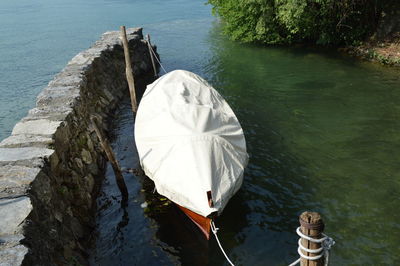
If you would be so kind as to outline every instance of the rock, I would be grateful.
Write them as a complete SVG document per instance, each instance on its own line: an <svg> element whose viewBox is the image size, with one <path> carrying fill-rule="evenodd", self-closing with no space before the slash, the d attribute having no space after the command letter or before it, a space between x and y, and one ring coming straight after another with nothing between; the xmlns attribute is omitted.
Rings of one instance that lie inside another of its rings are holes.
<svg viewBox="0 0 400 266"><path fill-rule="evenodd" d="M94 152L95 150L93 143L88 133L87 135L86 133L87 145L90 152Z"/></svg>
<svg viewBox="0 0 400 266"><path fill-rule="evenodd" d="M27 116L15 125L11 136L0 143L0 265L50 265L67 264L74 260L83 265L87 264L84 256L89 244L84 241L93 232L89 231L96 225L93 215L95 206L96 188L101 184L105 161L96 134L89 128L91 123L89 119L92 115L100 116L103 121L109 121L110 114L118 104L119 99L126 94L125 62L118 31L104 34L101 39L90 48L74 57L37 97L36 107L30 110ZM138 73L152 73L151 64L146 44L142 39L142 29L128 29L128 39L131 51L135 48L134 64ZM101 123L102 128L107 131L107 123ZM20 244L22 239L31 250Z"/></svg>
<svg viewBox="0 0 400 266"><path fill-rule="evenodd" d="M56 229L53 228L49 230L49 235L51 239L56 240L58 235L58 233Z"/></svg>
<svg viewBox="0 0 400 266"><path fill-rule="evenodd" d="M27 147L24 147L22 148L0 148L0 166L16 162L23 161L27 161L45 157L47 157L54 153L54 150L49 149L45 148Z"/></svg>
<svg viewBox="0 0 400 266"><path fill-rule="evenodd" d="M58 157L56 152L54 152L50 157L50 161L52 170L55 171L55 170L60 162L60 161L59 157Z"/></svg>
<svg viewBox="0 0 400 266"><path fill-rule="evenodd" d="M110 104L110 100L109 102L106 98L102 97L100 97L99 102L102 106L108 106L106 105Z"/></svg>
<svg viewBox="0 0 400 266"><path fill-rule="evenodd" d="M82 156L82 160L87 164L91 164L92 162L92 157L89 151L88 151L84 149L82 149L81 156Z"/></svg>
<svg viewBox="0 0 400 266"><path fill-rule="evenodd" d="M13 234L20 230L20 226L32 210L31 200L27 197L18 197L20 198L8 199L0 199L0 235L4 235Z"/></svg>
<svg viewBox="0 0 400 266"><path fill-rule="evenodd" d="M144 61L141 61L140 64L140 68L143 69L147 69L148 66L147 65Z"/></svg>
<svg viewBox="0 0 400 266"><path fill-rule="evenodd" d="M84 76L76 75L63 71L56 75L56 76L49 84L49 86L54 86L52 87L61 86L74 86L81 87L85 85L86 83L86 79Z"/></svg>
<svg viewBox="0 0 400 266"><path fill-rule="evenodd" d="M38 107L43 106L51 106L72 105L73 101L80 96L80 92L78 88L73 86L69 86L63 87L58 86L54 87L48 87L41 92L38 96L37 99L37 103L36 101Z"/></svg>
<svg viewBox="0 0 400 266"><path fill-rule="evenodd" d="M41 135L50 135L54 134L62 122L63 121L52 121L45 119L40 119L38 120L24 121L16 124L12 132L12 135L22 134Z"/></svg>
<svg viewBox="0 0 400 266"><path fill-rule="evenodd" d="M25 256L28 252L28 248L22 245L16 245L11 247L7 247L3 249L0 248L0 265L3 266L10 266L21 265L23 260Z"/></svg>
<svg viewBox="0 0 400 266"><path fill-rule="evenodd" d="M18 245L23 238L24 240L24 236L21 234L14 234L10 235L1 235L0 238L0 251L3 247L7 246L10 247Z"/></svg>
<svg viewBox="0 0 400 266"><path fill-rule="evenodd" d="M85 177L85 181L86 181L89 192L92 192L95 184L95 180L93 176L90 173L89 175Z"/></svg>
<svg viewBox="0 0 400 266"><path fill-rule="evenodd" d="M89 173L90 173L95 176L100 174L101 168L102 163L96 164L98 163L94 160L95 161L87 166Z"/></svg>
<svg viewBox="0 0 400 266"><path fill-rule="evenodd" d="M63 254L64 258L71 258L73 256L73 252L71 248L68 246L67 246L63 248Z"/></svg>
<svg viewBox="0 0 400 266"><path fill-rule="evenodd" d="M109 102L115 101L115 97L113 96L109 90L106 89L104 90L103 91L105 95L108 99L108 103Z"/></svg>
<svg viewBox="0 0 400 266"><path fill-rule="evenodd" d="M54 214L55 219L61 223L63 221L63 217L61 213L57 211L55 211Z"/></svg>
<svg viewBox="0 0 400 266"><path fill-rule="evenodd" d="M85 52L81 52L71 59L71 61L67 64L70 65L76 64L79 65L88 65L92 63L94 59L94 56L92 56Z"/></svg>
<svg viewBox="0 0 400 266"><path fill-rule="evenodd" d="M88 193L86 193L86 197L85 197L86 199L86 203L89 208L93 207L92 206L93 201L91 195Z"/></svg>
<svg viewBox="0 0 400 266"><path fill-rule="evenodd" d="M72 217L71 222L71 228L76 238L82 238L84 234L84 230L80 223L78 219L74 217Z"/></svg>
<svg viewBox="0 0 400 266"><path fill-rule="evenodd" d="M60 121L65 120L66 117L73 112L73 109L69 106L45 106L41 107L36 107L28 111L28 116L27 116L20 121L29 121L41 119L46 119L52 121Z"/></svg>
<svg viewBox="0 0 400 266"><path fill-rule="evenodd" d="M17 135L13 135L7 138L0 142L0 148L6 148L25 147L47 147L55 141L50 137L43 136L39 135L21 134Z"/></svg>
<svg viewBox="0 0 400 266"><path fill-rule="evenodd" d="M27 195L28 186L19 186L15 187L8 185L6 187L0 188L0 198L13 198Z"/></svg>
<svg viewBox="0 0 400 266"><path fill-rule="evenodd" d="M80 158L76 158L74 159L76 163L76 165L77 165L79 169L83 169L83 164L81 159Z"/></svg>
<svg viewBox="0 0 400 266"><path fill-rule="evenodd" d="M28 185L34 180L41 170L40 168L36 168L21 166L17 166L8 165L0 167L0 188L2 187L2 183L7 183L14 186L19 186Z"/></svg>

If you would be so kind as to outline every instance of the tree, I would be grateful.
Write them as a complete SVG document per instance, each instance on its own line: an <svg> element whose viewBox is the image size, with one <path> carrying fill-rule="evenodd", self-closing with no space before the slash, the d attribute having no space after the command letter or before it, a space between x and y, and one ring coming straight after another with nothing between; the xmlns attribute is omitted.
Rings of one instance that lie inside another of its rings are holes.
<svg viewBox="0 0 400 266"><path fill-rule="evenodd" d="M228 34L232 39L247 42L255 42L269 44L281 44L288 43L309 42L323 45L334 44L351 44L366 37L375 30L383 7L385 3L394 0L279 0L209 0L209 3L213 5L213 12L222 18L224 25L224 32Z"/></svg>

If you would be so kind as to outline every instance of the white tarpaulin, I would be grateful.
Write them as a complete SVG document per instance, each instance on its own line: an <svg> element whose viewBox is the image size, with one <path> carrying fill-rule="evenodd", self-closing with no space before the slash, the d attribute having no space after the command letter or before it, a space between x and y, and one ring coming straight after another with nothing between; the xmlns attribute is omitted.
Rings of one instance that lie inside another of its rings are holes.
<svg viewBox="0 0 400 266"><path fill-rule="evenodd" d="M155 183L157 191L174 202L201 215L206 216L216 211L220 214L229 200L241 186L243 179L243 172L248 160L245 140L242 129L235 115L222 96L203 79L197 75L187 71L177 70L164 75L148 86L138 108L135 125L135 138L141 164L147 176L151 178ZM214 207L209 207L207 192L210 190Z"/></svg>

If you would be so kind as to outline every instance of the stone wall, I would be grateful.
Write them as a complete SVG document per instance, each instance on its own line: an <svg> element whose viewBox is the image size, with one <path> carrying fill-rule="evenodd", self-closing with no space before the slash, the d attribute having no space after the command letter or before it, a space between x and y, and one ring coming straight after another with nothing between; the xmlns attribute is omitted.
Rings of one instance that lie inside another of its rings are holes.
<svg viewBox="0 0 400 266"><path fill-rule="evenodd" d="M125 75L125 67L123 51L119 37L119 32L107 32L91 48L78 54L67 65L48 85L38 96L36 107L30 110L27 116L15 125L11 136L0 142L0 265L87 265L86 253L88 242L92 236L95 225L95 197L104 175L105 161L96 136L90 125L90 115L96 115L104 122L108 119L122 97L129 97ZM134 72L137 80L142 81L152 72L150 59L146 43L143 39L142 29L128 29L128 37ZM105 130L108 123L102 123Z"/></svg>

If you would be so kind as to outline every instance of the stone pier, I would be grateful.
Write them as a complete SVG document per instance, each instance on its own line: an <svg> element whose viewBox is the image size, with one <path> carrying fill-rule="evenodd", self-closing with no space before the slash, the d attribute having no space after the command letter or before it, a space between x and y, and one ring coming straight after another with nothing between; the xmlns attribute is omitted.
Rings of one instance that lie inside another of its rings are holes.
<svg viewBox="0 0 400 266"><path fill-rule="evenodd" d="M27 116L15 125L11 135L0 143L0 265L87 265L86 249L95 227L95 201L104 173L105 160L96 136L90 125L90 116L95 115L100 119L105 130L107 130L107 121L113 113L122 97L129 97L126 79L122 43L119 38L119 32L106 32L93 46L75 56L67 65L43 90L37 98L36 107L30 110ZM141 28L127 30L133 71L138 82L142 82L153 73L149 52L143 37Z"/></svg>

